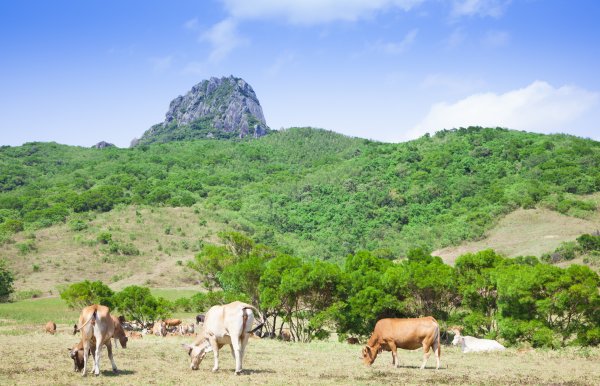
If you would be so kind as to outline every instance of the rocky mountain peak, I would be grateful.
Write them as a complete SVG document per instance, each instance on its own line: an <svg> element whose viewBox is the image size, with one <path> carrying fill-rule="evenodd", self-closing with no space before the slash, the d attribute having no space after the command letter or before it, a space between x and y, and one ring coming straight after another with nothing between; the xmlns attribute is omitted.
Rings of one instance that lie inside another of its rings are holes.
<svg viewBox="0 0 600 386"><path fill-rule="evenodd" d="M259 101L252 87L245 80L232 76L219 78L214 77L196 84L189 92L172 100L163 122L153 126L138 140L131 143L136 145L177 140L208 138L228 138L252 136L257 137L265 135L268 129Z"/></svg>

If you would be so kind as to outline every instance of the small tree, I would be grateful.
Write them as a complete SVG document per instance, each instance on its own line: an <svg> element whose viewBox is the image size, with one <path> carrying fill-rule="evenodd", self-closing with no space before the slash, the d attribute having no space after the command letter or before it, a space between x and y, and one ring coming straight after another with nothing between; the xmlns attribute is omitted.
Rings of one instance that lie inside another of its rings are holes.
<svg viewBox="0 0 600 386"><path fill-rule="evenodd" d="M4 302L8 300L8 296L14 291L13 287L13 283L14 279L12 273L7 269L5 260L0 260L0 302Z"/></svg>
<svg viewBox="0 0 600 386"><path fill-rule="evenodd" d="M60 293L61 298L66 302L69 308L74 309L79 309L94 304L101 304L113 309L113 298L114 292L106 285L100 281L91 282L86 280L81 282L72 284Z"/></svg>
<svg viewBox="0 0 600 386"><path fill-rule="evenodd" d="M145 325L150 324L157 320L169 317L172 311L173 307L171 303L162 297L156 298L151 294L149 288L132 285L125 288L122 291L115 294L114 299L117 309L125 315L128 319L137 321Z"/></svg>

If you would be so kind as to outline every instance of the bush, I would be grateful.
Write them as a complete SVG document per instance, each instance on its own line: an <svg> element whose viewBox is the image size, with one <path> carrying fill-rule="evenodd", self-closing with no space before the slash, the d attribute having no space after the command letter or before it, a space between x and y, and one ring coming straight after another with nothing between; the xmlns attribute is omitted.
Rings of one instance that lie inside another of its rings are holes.
<svg viewBox="0 0 600 386"><path fill-rule="evenodd" d="M14 292L13 286L14 278L12 274L8 269L6 265L6 260L0 260L0 302L4 302L8 300L9 295Z"/></svg>
<svg viewBox="0 0 600 386"><path fill-rule="evenodd" d="M66 302L68 307L74 309L79 309L94 304L101 304L112 308L114 292L106 285L100 281L91 282L86 280L81 282L72 284L62 291L60 293L60 297Z"/></svg>
<svg viewBox="0 0 600 386"><path fill-rule="evenodd" d="M109 244L112 240L112 234L109 232L108 232L104 231L106 232L101 232L97 237L97 241L103 244Z"/></svg>
<svg viewBox="0 0 600 386"><path fill-rule="evenodd" d="M600 251L600 236L587 234L583 234L576 239L578 243L584 251L588 252L595 251Z"/></svg>
<svg viewBox="0 0 600 386"><path fill-rule="evenodd" d="M77 220L71 220L68 225L71 230L76 232L84 230L88 228L88 224L85 222L79 219L75 219Z"/></svg>
<svg viewBox="0 0 600 386"><path fill-rule="evenodd" d="M37 251L37 248L34 240L29 239L21 243L16 244L17 249L18 249L20 254L25 255L31 252Z"/></svg>
<svg viewBox="0 0 600 386"><path fill-rule="evenodd" d="M149 288L134 285L124 288L122 291L115 294L114 299L117 309L124 314L126 318L139 322L146 325L160 319L164 319L170 316L174 307L172 303L163 298L156 298L152 296Z"/></svg>

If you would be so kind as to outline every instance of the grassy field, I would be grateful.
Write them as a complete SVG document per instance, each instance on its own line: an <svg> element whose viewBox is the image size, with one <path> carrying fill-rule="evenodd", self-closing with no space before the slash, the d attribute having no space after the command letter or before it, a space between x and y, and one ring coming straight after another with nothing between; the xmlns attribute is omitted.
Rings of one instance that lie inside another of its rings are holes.
<svg viewBox="0 0 600 386"><path fill-rule="evenodd" d="M524 256L540 256L544 253L554 251L562 242L573 241L582 234L594 232L600 228L600 211L585 219L575 218L545 209L519 209L504 217L494 228L490 230L484 239L434 251L433 254L441 257L446 263L453 264L457 257L466 253L471 253L490 248L509 257ZM596 195L592 198L597 200L600 196ZM597 270L599 267L591 267Z"/></svg>
<svg viewBox="0 0 600 386"><path fill-rule="evenodd" d="M435 359L431 357L426 370L418 370L422 355L420 351L399 351L402 368L391 367L391 353L382 353L372 367L364 366L359 358L361 347L331 341L306 344L254 339L250 341L244 365L246 371L240 376L233 375L234 362L228 347L220 354L221 368L218 373L212 373L212 354L208 354L199 371L190 371L188 355L179 345L193 341L191 337L161 337L147 336L140 340L131 340L127 349L116 349L114 357L120 372L113 375L105 350L102 357L100 378L90 375L82 382L81 375L72 371L72 362L66 350L77 342L77 338L70 334L71 325L79 313L68 310L60 299L46 298L0 305L0 385L73 385L77 384L106 385L251 384L342 384L451 384L554 384L585 385L600 384L600 348L570 348L556 351L544 350L519 351L513 348L501 353L463 354L455 347L442 347L442 369L435 371ZM53 336L42 332L44 323L51 319L58 322L58 333ZM194 315L181 315L191 322ZM167 291L165 296L175 296Z"/></svg>

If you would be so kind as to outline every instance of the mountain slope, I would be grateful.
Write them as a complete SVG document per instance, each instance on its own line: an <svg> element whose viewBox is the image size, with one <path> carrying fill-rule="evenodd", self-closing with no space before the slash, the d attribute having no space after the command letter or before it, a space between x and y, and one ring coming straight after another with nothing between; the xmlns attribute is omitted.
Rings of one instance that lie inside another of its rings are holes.
<svg viewBox="0 0 600 386"><path fill-rule="evenodd" d="M439 248L481 238L500 218L518 208L543 207L572 216L585 217L595 213L596 203L574 196L600 191L600 143L565 135L544 135L499 129L469 128L443 132L405 143L385 144L314 129L289 129L254 140L237 142L204 140L175 142L129 149L87 149L51 144L35 143L0 149L0 233L5 240L16 230L37 228L64 221L77 213L111 210L114 206L135 204L182 207L189 206L222 213L223 223L248 234L256 240L304 257L341 260L347 254L360 249L378 250L379 255L397 257L414 247Z"/></svg>

